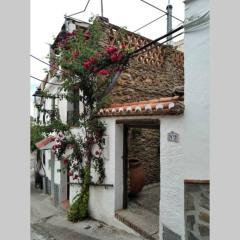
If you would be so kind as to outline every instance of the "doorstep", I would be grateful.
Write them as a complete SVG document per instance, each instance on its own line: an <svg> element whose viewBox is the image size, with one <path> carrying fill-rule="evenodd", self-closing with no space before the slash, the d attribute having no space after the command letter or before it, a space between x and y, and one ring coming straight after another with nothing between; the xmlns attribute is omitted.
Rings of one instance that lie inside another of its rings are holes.
<svg viewBox="0 0 240 240"><path fill-rule="evenodd" d="M152 240L158 240L159 238L159 215L157 215L143 208L137 204L135 203L129 203L129 205L127 209L125 209L119 210L115 212L115 217L120 221L141 235L146 238Z"/></svg>

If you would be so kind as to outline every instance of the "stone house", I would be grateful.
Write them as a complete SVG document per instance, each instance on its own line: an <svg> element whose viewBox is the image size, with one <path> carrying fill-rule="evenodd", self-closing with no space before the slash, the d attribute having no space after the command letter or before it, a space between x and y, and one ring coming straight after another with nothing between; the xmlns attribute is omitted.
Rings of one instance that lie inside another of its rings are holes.
<svg viewBox="0 0 240 240"><path fill-rule="evenodd" d="M105 146L104 151L106 176L103 185L90 187L89 214L94 218L134 233L139 233L152 239L160 238L164 240L177 239L207 239L207 235L200 238L196 218L191 226L189 221L199 213L194 212L188 213L188 203L190 198L198 197L202 194L206 195L205 187L208 180L208 120L208 61L207 54L208 28L205 26L204 30L193 32L186 32L184 41L185 63L183 53L170 45L157 46L151 50L137 56L130 60L129 66L118 78L109 94L112 101L111 106L100 110L99 116L106 124ZM158 183L158 190L160 197L156 203L159 209L158 215L153 218L157 224L155 228L148 231L122 214L122 210L127 209L131 205L128 197L129 179L129 158L137 158L142 162L145 172L145 185ZM46 174L49 192L53 199L54 203L66 206L73 199L80 187L65 173L56 171L62 167L51 151L51 137L39 143L38 147L45 153ZM71 111L81 111L81 104L73 106L65 100L56 99L55 104L58 109L62 122L68 122ZM151 40L134 33L127 31L125 42L128 46L137 48L145 45ZM47 89L53 94L57 92L57 86L47 83L58 83L58 78L54 69L50 69L46 82L41 85L42 89ZM110 44L116 31L119 27L109 23L106 18L101 20L105 27L105 39L103 44ZM88 23L79 21L68 17L63 27L70 32L77 28L87 29ZM199 0L192 1L188 0L186 4L186 16L191 18L191 9L197 9L194 4L198 5L197 12L208 6L207 0L201 4ZM184 111L184 102L183 91L177 91L185 84L186 100L186 111ZM54 60L54 46L61 35L60 32L50 51L51 59ZM190 193L191 189L203 189L203 193L198 191L196 195ZM45 109L51 109L52 105L51 101L47 99ZM77 133L82 130L72 126L72 131ZM197 205L193 209L200 209ZM203 212L205 218L207 213ZM137 131L133 129L142 129Z"/></svg>

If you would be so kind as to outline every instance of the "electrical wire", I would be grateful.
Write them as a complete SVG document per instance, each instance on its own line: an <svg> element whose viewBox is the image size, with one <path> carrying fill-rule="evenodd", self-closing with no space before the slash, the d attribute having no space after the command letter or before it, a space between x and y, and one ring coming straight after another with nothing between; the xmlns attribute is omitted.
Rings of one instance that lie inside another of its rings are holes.
<svg viewBox="0 0 240 240"><path fill-rule="evenodd" d="M38 58L31 54L30 55L31 57L49 66L56 70L60 70L58 71L65 73L62 69L61 71L58 67L55 67L48 63Z"/></svg>
<svg viewBox="0 0 240 240"><path fill-rule="evenodd" d="M71 14L67 16L64 17L70 17L81 13L85 12L87 8L90 1L91 0L88 0L88 1L84 9L84 10L81 11L73 14Z"/></svg>
<svg viewBox="0 0 240 240"><path fill-rule="evenodd" d="M136 57L137 55L146 53L148 51L153 50L151 49L155 48L159 46L161 46L165 43L168 42L177 37L183 34L185 32L182 32L165 41L153 46L153 47L150 48L145 50L144 52L139 52L135 54L130 56L130 58Z"/></svg>
<svg viewBox="0 0 240 240"><path fill-rule="evenodd" d="M162 12L166 14L169 14L167 12L155 6L154 5L143 0L139 0L146 4ZM170 16L183 23L183 22L185 22L180 19L170 14L169 13Z"/></svg>
<svg viewBox="0 0 240 240"><path fill-rule="evenodd" d="M59 70L57 71L67 74L69 74L63 70L62 70L57 67L55 67L48 63L30 54L31 57L49 66L56 70ZM75 75L76 79L81 80L78 76Z"/></svg>
<svg viewBox="0 0 240 240"><path fill-rule="evenodd" d="M165 16L167 14L164 14L159 17L153 20L139 28L134 31L134 34L137 30L138 31L149 25L158 20Z"/></svg>
<svg viewBox="0 0 240 240"><path fill-rule="evenodd" d="M181 28L182 30L184 26L182 25L173 30L158 38L150 42L142 47L141 47L137 49L128 55L131 56L132 56L139 52L140 52L150 46L158 42L158 41L163 39L174 33L175 33L181 30Z"/></svg>
<svg viewBox="0 0 240 240"><path fill-rule="evenodd" d="M45 80L40 80L40 79L30 75L30 77L36 80L43 82L47 84L58 85L63 85L61 84L54 83L43 81Z"/></svg>

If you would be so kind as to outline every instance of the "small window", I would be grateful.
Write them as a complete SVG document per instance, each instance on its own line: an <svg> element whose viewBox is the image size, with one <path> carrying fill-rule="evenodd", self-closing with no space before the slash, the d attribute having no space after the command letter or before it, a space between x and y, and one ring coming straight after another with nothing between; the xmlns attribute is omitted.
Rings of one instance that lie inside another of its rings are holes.
<svg viewBox="0 0 240 240"><path fill-rule="evenodd" d="M68 124L70 124L72 126L76 126L78 122L79 118L80 111L79 110L79 88L77 88L72 90L74 98L72 103L72 101L68 101L67 119Z"/></svg>

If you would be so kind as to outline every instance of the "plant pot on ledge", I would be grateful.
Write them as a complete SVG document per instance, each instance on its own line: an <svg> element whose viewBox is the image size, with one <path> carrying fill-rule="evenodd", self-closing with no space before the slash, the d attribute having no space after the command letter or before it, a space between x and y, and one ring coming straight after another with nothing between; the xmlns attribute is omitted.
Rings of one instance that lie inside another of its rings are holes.
<svg viewBox="0 0 240 240"><path fill-rule="evenodd" d="M129 163L130 181L130 187L129 196L131 197L135 197L142 189L144 185L144 178L145 180L144 170L140 161L136 159L129 159Z"/></svg>

